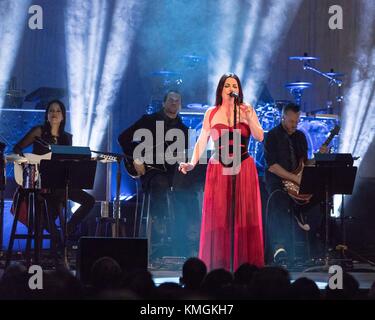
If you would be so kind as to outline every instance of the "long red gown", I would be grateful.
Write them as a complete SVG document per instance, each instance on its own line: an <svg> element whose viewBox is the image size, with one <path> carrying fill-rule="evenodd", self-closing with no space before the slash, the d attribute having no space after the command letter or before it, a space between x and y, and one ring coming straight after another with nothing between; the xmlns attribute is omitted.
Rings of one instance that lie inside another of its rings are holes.
<svg viewBox="0 0 375 320"><path fill-rule="evenodd" d="M230 269L231 245L231 208L232 198L231 194L232 184L232 175L223 175L224 165L216 159L210 158L207 169L203 204L202 221L200 237L199 256L206 264L209 270L220 268ZM243 263L251 263L261 268L264 264L264 253L262 224L261 201L257 171L253 158L249 156L242 161L240 169L236 179L236 195L234 245L234 271ZM211 136L215 142L223 132L227 132L234 129L222 124L216 124L211 129ZM249 139L251 132L249 126L241 121L236 128L241 129L242 138ZM212 111L209 119L210 123L218 108ZM245 149L247 153L247 145L245 145Z"/></svg>

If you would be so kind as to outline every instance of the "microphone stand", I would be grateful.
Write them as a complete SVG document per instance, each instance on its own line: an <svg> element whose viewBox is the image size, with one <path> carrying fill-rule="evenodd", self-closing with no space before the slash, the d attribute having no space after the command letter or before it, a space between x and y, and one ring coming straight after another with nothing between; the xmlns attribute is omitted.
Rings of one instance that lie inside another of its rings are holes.
<svg viewBox="0 0 375 320"><path fill-rule="evenodd" d="M230 272L234 273L234 253L235 249L234 247L235 243L234 239L235 227L235 219L236 197L236 173L235 175L233 171L232 176L232 197L231 195L232 200L231 207L231 243L230 268ZM234 97L234 115L233 136L233 142L234 140L234 136L237 124L237 106L238 102L237 97ZM235 149L233 145L233 153ZM234 154L232 154L233 160L234 158ZM231 163L234 165L234 162Z"/></svg>

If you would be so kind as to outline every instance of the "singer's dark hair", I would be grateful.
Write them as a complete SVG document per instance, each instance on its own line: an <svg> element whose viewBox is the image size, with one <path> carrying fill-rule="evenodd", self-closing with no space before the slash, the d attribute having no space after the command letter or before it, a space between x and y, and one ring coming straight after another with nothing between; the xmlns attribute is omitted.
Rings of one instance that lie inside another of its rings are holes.
<svg viewBox="0 0 375 320"><path fill-rule="evenodd" d="M62 122L60 123L59 132L59 136L61 136L63 135L65 131L66 117L66 110L65 106L61 101L56 99L49 102L48 102L45 113L45 121L43 127L44 130L43 131L49 133L47 134L51 134L51 126L49 122L48 121L48 115L50 107L54 104L58 104L62 112L63 118Z"/></svg>
<svg viewBox="0 0 375 320"><path fill-rule="evenodd" d="M239 94L238 103L241 104L243 103L243 94L241 82L239 78L236 74L232 73L226 73L220 78L216 91L216 97L215 106L223 105L222 104L222 93L224 86L225 82L228 78L232 78L236 80L238 85L239 90Z"/></svg>

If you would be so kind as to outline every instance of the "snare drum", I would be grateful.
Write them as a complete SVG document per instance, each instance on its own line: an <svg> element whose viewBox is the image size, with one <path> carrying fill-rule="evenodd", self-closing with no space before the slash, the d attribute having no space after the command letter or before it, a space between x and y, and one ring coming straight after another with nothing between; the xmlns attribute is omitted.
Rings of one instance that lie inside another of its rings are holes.
<svg viewBox="0 0 375 320"><path fill-rule="evenodd" d="M267 132L276 126L280 124L281 119L281 115L279 110L272 104L268 104L264 105L261 105L256 108L256 111L260 124L264 131L268 131Z"/></svg>

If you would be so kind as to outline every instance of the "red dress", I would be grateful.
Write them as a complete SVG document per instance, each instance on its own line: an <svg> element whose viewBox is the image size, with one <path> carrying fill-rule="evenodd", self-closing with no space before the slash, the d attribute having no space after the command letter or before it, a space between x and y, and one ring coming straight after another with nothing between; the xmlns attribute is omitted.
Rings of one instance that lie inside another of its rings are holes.
<svg viewBox="0 0 375 320"><path fill-rule="evenodd" d="M231 245L231 207L232 199L231 195L232 181L232 175L225 175L223 170L228 169L219 161L212 157L209 161L207 169L203 205L199 252L199 258L205 262L209 270L220 268L230 269ZM245 157L241 163L239 172L236 177L236 198L234 244L234 271L243 263L250 263L262 268L264 264L264 254L262 224L261 201L257 170L253 158L248 155L247 144L241 146L242 153ZM216 124L211 129L211 138L216 144L223 132L229 133L234 129L222 124ZM251 133L248 124L240 122L237 128L241 129L241 141L248 141ZM209 119L210 123L218 108L212 111Z"/></svg>

